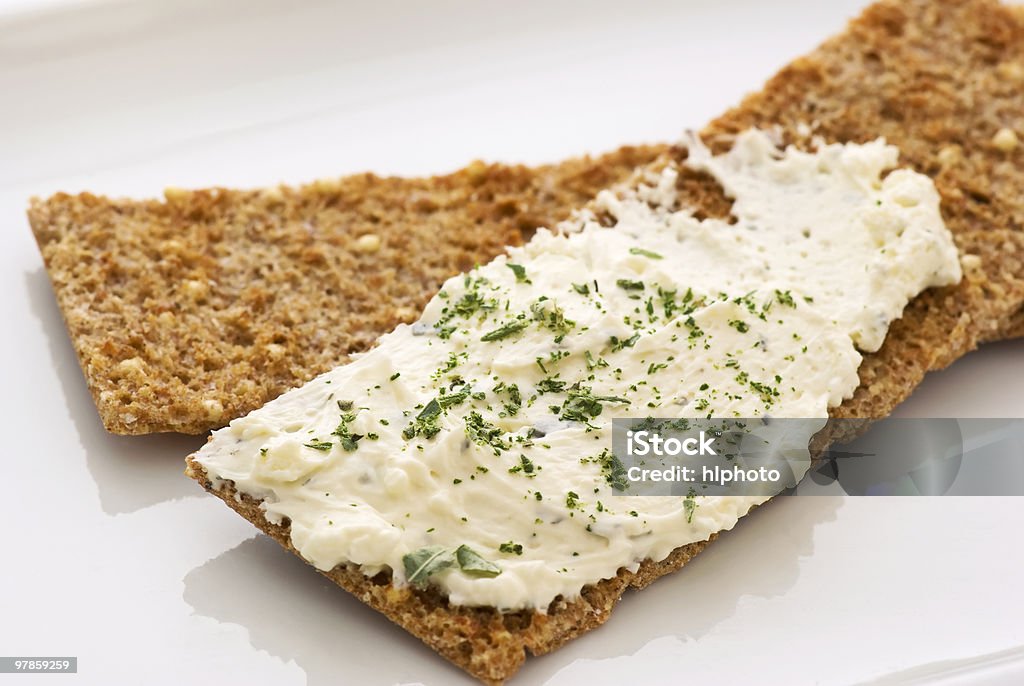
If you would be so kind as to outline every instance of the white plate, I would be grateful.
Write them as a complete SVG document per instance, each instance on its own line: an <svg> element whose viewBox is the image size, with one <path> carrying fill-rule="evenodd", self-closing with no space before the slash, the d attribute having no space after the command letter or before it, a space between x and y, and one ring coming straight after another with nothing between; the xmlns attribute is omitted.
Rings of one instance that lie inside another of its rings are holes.
<svg viewBox="0 0 1024 686"><path fill-rule="evenodd" d="M32 683L469 684L469 680L381 617L330 585L182 476L182 457L204 439L183 437L117 438L104 433L87 393L23 214L28 195L86 189L116 195L154 195L165 186L247 186L362 171L422 173L453 169L475 158L538 162L634 142L669 140L733 104L787 61L839 29L860 3L803 1L767 6L761 2L536 2L500 5L461 0L335 4L258 0L83 4L0 18L0 213L5 227L2 257L3 384L5 549L0 597L0 655L78 655L78 676L32 677ZM524 668L518 683L576 684L775 683L1022 683L1024 500L1005 498L832 499L786 498L757 512L681 572L625 599L607 626ZM1024 347L1013 341L988 347L928 380L901 412L907 416L1024 416Z"/></svg>

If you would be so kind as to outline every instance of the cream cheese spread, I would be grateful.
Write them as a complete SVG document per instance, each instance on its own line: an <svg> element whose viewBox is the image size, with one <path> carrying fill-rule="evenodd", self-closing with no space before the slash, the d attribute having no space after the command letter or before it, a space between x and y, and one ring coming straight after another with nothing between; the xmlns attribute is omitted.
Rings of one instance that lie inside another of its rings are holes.
<svg viewBox="0 0 1024 686"><path fill-rule="evenodd" d="M291 541L303 557L323 571L344 564L358 565L368 576L387 570L397 583L435 584L456 604L545 610L555 597L576 598L583 587L730 527L764 496L639 497L614 495L615 463L609 456L611 420L616 417L822 417L857 388L860 351L875 351L909 300L928 287L957 283L962 276L957 251L939 212L939 198L930 178L896 166L898 150L884 143L818 145L817 151L779 150L765 132L750 130L740 135L729 152L714 156L693 136L685 165L712 175L734 201L732 221L698 218L676 198L677 168L669 167L630 190L602 192L593 211L583 211L553 231L540 229L529 243L448 282L415 323L383 336L375 348L221 429L195 457L217 486L230 481L238 491L261 499L268 521L290 523Z"/></svg>

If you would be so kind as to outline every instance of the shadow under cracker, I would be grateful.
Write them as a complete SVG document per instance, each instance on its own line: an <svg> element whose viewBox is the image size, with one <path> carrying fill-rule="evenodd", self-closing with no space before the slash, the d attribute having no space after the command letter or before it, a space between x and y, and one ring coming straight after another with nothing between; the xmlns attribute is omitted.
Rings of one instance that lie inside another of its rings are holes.
<svg viewBox="0 0 1024 686"><path fill-rule="evenodd" d="M107 432L102 424L78 362L46 271L41 268L25 273L24 281L31 311L39 321L47 341L53 366L59 379L68 413L74 424L85 454L87 468L97 487L102 510L109 515L133 512L159 503L186 497L203 495L191 480L184 476L184 457L202 446L207 437L170 434L139 436L118 436Z"/></svg>
<svg viewBox="0 0 1024 686"><path fill-rule="evenodd" d="M429 650L422 643L327 580L265 535L258 535L192 570L184 579L183 599L199 615L244 627L254 648L298 665L306 672L309 686L326 686L340 683L385 684L419 682L429 686L477 682ZM784 594L799 580L799 559L813 554L815 525L834 519L843 499L838 495L801 498L780 498L743 518L735 530L727 532L680 571L660 579L641 593L627 592L606 625L575 640L548 656L529 658L512 683L542 683L579 659L604 659L633 654L653 640L670 634L697 641L735 613L739 599L749 596L769 598ZM750 566L736 562L758 560L758 574L750 574Z"/></svg>

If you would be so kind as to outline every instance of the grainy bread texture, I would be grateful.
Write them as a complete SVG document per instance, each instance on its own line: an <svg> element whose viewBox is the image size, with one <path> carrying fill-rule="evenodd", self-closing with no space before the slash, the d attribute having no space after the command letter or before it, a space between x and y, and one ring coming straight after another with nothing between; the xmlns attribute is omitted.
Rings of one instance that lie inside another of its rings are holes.
<svg viewBox="0 0 1024 686"><path fill-rule="evenodd" d="M836 417L878 418L885 415L911 392L927 371L942 367L979 344L1021 325L1024 285L1024 145L1006 146L1002 128L1024 133L1024 15L986 0L940 2L891 0L871 6L840 35L784 69L759 92L706 127L702 137L721 150L729 145L732 135L750 126L775 127L790 143L809 144L803 124L828 141L867 141L883 135L902 150L902 162L932 177L942 197L942 211L962 255L966 276L959 286L928 291L914 300L891 329L883 348L863 361L858 392L833 412ZM502 614L494 610L451 606L433 592L393 587L387 577L365 578L357 570L341 567L326 575L418 637L449 660L487 683L500 683L515 673L528 653L540 655L603 623L627 587L643 587L658 577L681 567L708 544L704 542L683 546L661 562L646 561L635 574L627 571L586 588L578 601L556 600L546 612ZM267 523L257 503L228 487L213 490L200 465L189 459L188 474L290 550L288 529ZM683 202L720 216L729 206L710 179L690 176L681 180ZM686 152L673 150L667 154L683 157Z"/></svg>
<svg viewBox="0 0 1024 686"><path fill-rule="evenodd" d="M477 163L449 175L430 178L379 178L368 173L296 188L283 187L253 191L217 189L167 192L165 201L112 200L87 194L61 194L32 202L28 214L82 368L105 427L115 434L141 434L165 431L200 433L220 426L342 362L402 322L413 319L446 278L492 259L507 245L520 243L538 226L551 226L604 188L619 182L663 151L665 146L627 147L597 158L583 158L535 168Z"/></svg>

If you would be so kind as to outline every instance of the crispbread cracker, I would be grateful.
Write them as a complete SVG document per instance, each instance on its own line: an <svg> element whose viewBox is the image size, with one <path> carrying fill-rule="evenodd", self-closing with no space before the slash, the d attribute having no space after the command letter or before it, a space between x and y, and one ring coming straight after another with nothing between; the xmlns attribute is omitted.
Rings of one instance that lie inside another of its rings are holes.
<svg viewBox="0 0 1024 686"><path fill-rule="evenodd" d="M665 146L625 147L609 154L538 167L476 163L447 176L427 178L384 178L362 174L300 187L242 191L222 189L166 192L166 201L113 200L88 194L60 194L30 203L29 217L89 388L107 430L121 434L163 432L202 433L218 427L340 363L404 321L412 320L445 279L499 254L506 245L522 243L536 227L554 224L603 188L625 180L637 166L651 161Z"/></svg>
<svg viewBox="0 0 1024 686"><path fill-rule="evenodd" d="M942 197L942 211L962 255L966 276L960 286L931 290L916 298L891 328L882 350L865 358L860 370L861 384L853 397L834 410L833 417L881 418L910 393L927 371L942 367L978 345L1020 325L1024 283L1024 145L1010 151L999 150L991 139L1003 127L1024 133L1024 88L1014 75L1024 64L1024 16L990 1L939 2L890 0L870 7L841 34L779 72L763 89L712 123L701 134L714 148L725 149L734 133L751 126L776 127L786 140L806 146L805 123L827 141L866 141L883 135L902 150L902 163L932 176ZM585 588L580 599L570 602L556 600L546 614L535 612L500 613L493 609L450 606L434 592L394 587L385 575L370 579L355 569L340 566L326 575L483 682L500 683L516 672L528 653L543 654L602 623L627 587L642 587L659 576L682 566L708 543L703 542L680 547L663 562L645 562L635 574L622 569L618 576ZM237 497L231 485L214 490L199 465L189 458L188 474L290 550L288 529L267 523L256 502L246 496ZM712 183L691 177L684 182L684 203L720 214L722 198Z"/></svg>

